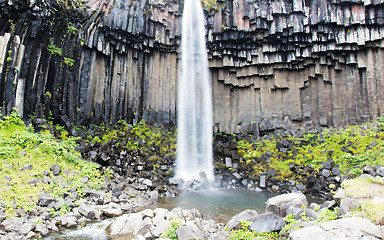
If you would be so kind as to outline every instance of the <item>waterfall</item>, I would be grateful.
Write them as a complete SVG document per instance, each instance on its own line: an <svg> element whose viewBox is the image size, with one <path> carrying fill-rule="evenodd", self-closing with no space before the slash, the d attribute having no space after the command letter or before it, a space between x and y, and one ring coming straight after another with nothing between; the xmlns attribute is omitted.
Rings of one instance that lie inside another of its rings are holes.
<svg viewBox="0 0 384 240"><path fill-rule="evenodd" d="M212 142L212 96L208 65L208 60L205 39L204 14L199 0L185 0L182 22L181 53L181 70L179 75L178 88L178 96L177 107L178 121L177 144L176 177L186 181L207 179L209 181L213 181L214 176L213 171Z"/></svg>

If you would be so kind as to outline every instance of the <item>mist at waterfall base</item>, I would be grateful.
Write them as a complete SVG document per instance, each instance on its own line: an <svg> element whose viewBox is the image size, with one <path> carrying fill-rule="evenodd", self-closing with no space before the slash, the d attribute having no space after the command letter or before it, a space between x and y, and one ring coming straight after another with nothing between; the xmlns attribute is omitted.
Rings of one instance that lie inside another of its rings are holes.
<svg viewBox="0 0 384 240"><path fill-rule="evenodd" d="M185 0L182 22L181 53L181 70L179 74L177 108L177 114L178 120L176 174L175 179L181 186L185 187L195 181L206 184L214 181L212 145L212 97L208 65L208 58L206 49L204 19L203 9L199 0Z"/></svg>

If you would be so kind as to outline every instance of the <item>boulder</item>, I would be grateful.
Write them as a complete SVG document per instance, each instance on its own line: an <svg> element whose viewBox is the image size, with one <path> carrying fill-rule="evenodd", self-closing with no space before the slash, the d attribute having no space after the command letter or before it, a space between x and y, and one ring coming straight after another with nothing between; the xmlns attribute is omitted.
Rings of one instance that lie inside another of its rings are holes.
<svg viewBox="0 0 384 240"><path fill-rule="evenodd" d="M108 208L104 209L101 209L101 212L107 217L114 217L122 215L122 211L121 208Z"/></svg>
<svg viewBox="0 0 384 240"><path fill-rule="evenodd" d="M180 226L176 231L177 238L180 240L202 239L203 239L203 234L202 232L196 224L190 221L186 223L185 226Z"/></svg>
<svg viewBox="0 0 384 240"><path fill-rule="evenodd" d="M360 207L360 203L356 199L348 197L343 199L342 198L340 205L340 214L344 215Z"/></svg>
<svg viewBox="0 0 384 240"><path fill-rule="evenodd" d="M23 226L24 220L25 219L15 217L13 218L9 218L4 220L1 224L1 228L2 228L6 231L10 232L11 231L16 231L14 232L21 230L19 229Z"/></svg>
<svg viewBox="0 0 384 240"><path fill-rule="evenodd" d="M261 233L264 232L280 231L285 225L285 223L284 218L280 217L275 214L270 212L271 213L267 213L261 214L257 216L253 219L253 223L249 226L249 229L255 232Z"/></svg>
<svg viewBox="0 0 384 240"><path fill-rule="evenodd" d="M279 216L284 217L286 216L286 210L291 206L297 207L299 208L303 205L307 206L308 204L306 197L303 193L299 192L295 192L297 193L291 193L279 195L271 198L267 200L266 204L266 208L267 212L272 212Z"/></svg>
<svg viewBox="0 0 384 240"><path fill-rule="evenodd" d="M152 234L150 230L153 225L151 219L152 218L147 217L145 218L144 218L138 226L134 229L133 234L134 236L143 235L148 235L152 236Z"/></svg>
<svg viewBox="0 0 384 240"><path fill-rule="evenodd" d="M47 235L49 232L48 228L43 224L36 224L35 229L36 232L43 236ZM64 226L69 227L69 224L68 226L66 225ZM74 226L70 226L72 227L76 226L75 224Z"/></svg>
<svg viewBox="0 0 384 240"><path fill-rule="evenodd" d="M62 226L70 228L73 227L77 226L78 222L77 224L77 219L75 217L71 216L63 216L61 219L61 224Z"/></svg>
<svg viewBox="0 0 384 240"><path fill-rule="evenodd" d="M347 218L336 220L331 221L310 226L294 231L289 234L289 239L294 240L323 239L325 240L332 239L381 239L384 233L384 229L381 227L374 224L367 219L363 218L355 217Z"/></svg>
<svg viewBox="0 0 384 240"><path fill-rule="evenodd" d="M45 207L52 203L57 201L58 200L52 197L47 193L42 193L44 194L41 194L37 196L38 200L38 203L36 203L40 206L45 206Z"/></svg>
<svg viewBox="0 0 384 240"><path fill-rule="evenodd" d="M134 230L140 225L143 220L142 215L139 213L134 213L130 214L125 214L116 218L114 222L110 224L107 228L107 233L111 236L121 236L131 234L133 234Z"/></svg>
<svg viewBox="0 0 384 240"><path fill-rule="evenodd" d="M95 217L95 215L94 208L90 206L84 204L82 205L78 208L78 212L83 216L89 219L94 219Z"/></svg>
<svg viewBox="0 0 384 240"><path fill-rule="evenodd" d="M160 237L161 234L166 231L171 224L172 223L168 220L165 220L164 218L156 220L156 224L154 220L156 217L152 219L154 225L153 226L151 229L151 231L154 237Z"/></svg>
<svg viewBox="0 0 384 240"><path fill-rule="evenodd" d="M26 222L28 223L23 224L19 231L21 233L24 235L26 235L30 232L35 228L35 224L31 222Z"/></svg>
<svg viewBox="0 0 384 240"><path fill-rule="evenodd" d="M230 221L226 224L226 228L230 231L233 229L239 229L241 226L241 221L252 221L258 216L258 212L255 210L250 210L248 209L232 217Z"/></svg>

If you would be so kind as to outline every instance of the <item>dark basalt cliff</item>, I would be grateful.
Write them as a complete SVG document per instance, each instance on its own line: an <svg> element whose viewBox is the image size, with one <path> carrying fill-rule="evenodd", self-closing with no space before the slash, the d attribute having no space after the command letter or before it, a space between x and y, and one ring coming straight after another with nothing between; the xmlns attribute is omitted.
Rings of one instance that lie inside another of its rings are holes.
<svg viewBox="0 0 384 240"><path fill-rule="evenodd" d="M215 131L228 132L251 131L255 132L285 128L298 124L309 124L315 126L338 126L368 121L383 115L384 101L384 1L374 0L228 0L208 3L206 7L206 23L213 94ZM176 99L182 7L182 2L159 0L88 0L86 6L75 0L0 0L0 101L5 113L9 113L14 106L25 117L32 115L50 117L70 127L68 123L79 124L116 122L121 119L134 122L142 119L150 123L174 124L176 117Z"/></svg>

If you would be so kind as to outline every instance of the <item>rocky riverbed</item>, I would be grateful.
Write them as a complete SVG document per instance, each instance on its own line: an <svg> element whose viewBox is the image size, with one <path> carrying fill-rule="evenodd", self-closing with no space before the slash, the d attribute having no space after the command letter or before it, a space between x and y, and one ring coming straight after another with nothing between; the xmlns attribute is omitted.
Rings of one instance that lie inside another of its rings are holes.
<svg viewBox="0 0 384 240"><path fill-rule="evenodd" d="M53 232L58 232L64 228L76 228L102 219L115 218L106 231L110 237L132 236L128 239L155 239L160 238L170 231L181 240L188 239L214 239L218 240L230 238L237 230L242 229L242 221L250 222L248 229L253 233L280 232L279 239L285 238L298 240L312 238L316 235L326 238L333 235L349 239L362 239L359 237L367 237L371 239L381 239L384 235L384 228L379 225L383 223L384 216L383 212L375 211L374 219L366 220L371 217L372 210L366 203L373 203L375 208L382 207L384 200L383 195L384 183L383 178L365 174L358 179L352 180L359 183L351 184L347 180L337 192L334 199L319 204L315 203L309 203L306 196L299 191L280 195L271 198L266 201L266 213L260 213L252 209L247 210L236 215L226 223L218 223L205 217L196 209L185 209L177 208L169 210L163 208L147 209L135 212L140 208L149 206L158 200L159 194L151 180L143 178L116 178L106 183L102 190L92 190L86 191L82 199L73 199L68 196L63 201L53 198L47 193L39 195L38 208L28 214L24 211L18 209L16 217L6 219L4 214L0 214L0 239L27 239L44 237ZM48 208L60 209L64 204L69 210L63 215L51 215ZM346 219L340 218L343 216L352 217ZM365 194L358 193L357 188ZM353 225L355 230L350 230ZM377 226L370 221L376 222Z"/></svg>

